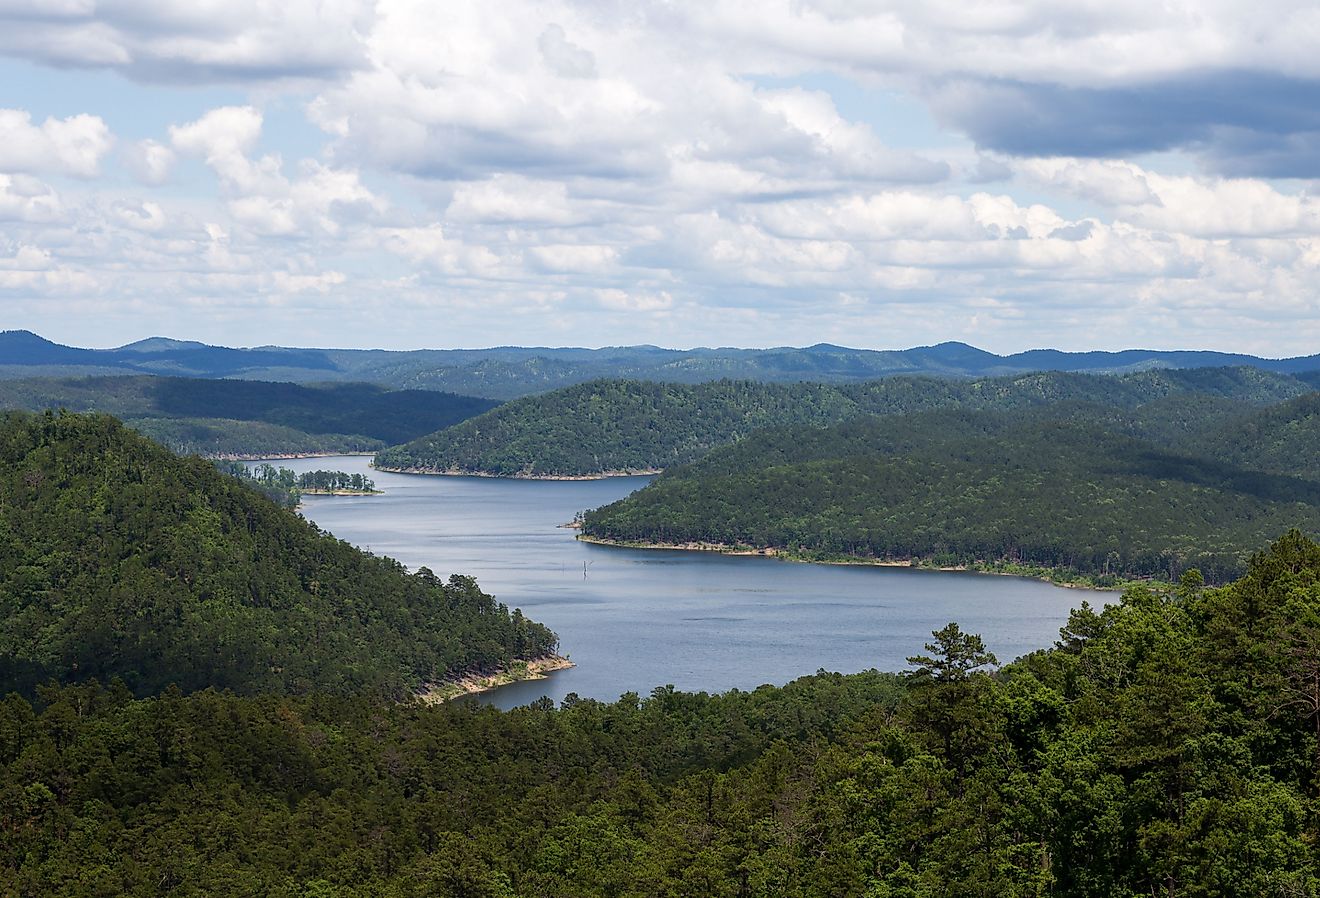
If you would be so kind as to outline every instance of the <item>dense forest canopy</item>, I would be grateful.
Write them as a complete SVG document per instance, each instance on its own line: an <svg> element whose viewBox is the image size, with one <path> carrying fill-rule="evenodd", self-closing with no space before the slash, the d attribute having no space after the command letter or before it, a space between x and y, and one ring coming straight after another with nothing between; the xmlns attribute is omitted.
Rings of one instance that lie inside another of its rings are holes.
<svg viewBox="0 0 1320 898"><path fill-rule="evenodd" d="M1056 645L1002 666L953 621L913 648L906 673L827 674L749 692L683 694L667 686L607 703L572 697L505 712L469 703L427 706L414 697L424 683L555 651L556 636L456 574L446 579L353 549L198 458L179 458L103 414L0 414L0 694L0 865L0 893L23 896L198 895L650 898L924 898L1320 895L1320 548L1302 532L1320 533L1316 380L1225 368L1107 378L1051 373L975 382L901 378L879 384L770 386L732 380L694 388L603 381L547 397L543 426L518 402L459 425L452 445L518 473L568 473L574 466L669 467L647 490L584 517L588 536L777 545L810 557L898 557L1065 568L1104 580L1158 574L1171 582L1131 586L1114 606L1074 610ZM297 490L295 474L269 465L255 476L264 485ZM310 472L307 484L342 484L342 472Z"/></svg>
<svg viewBox="0 0 1320 898"><path fill-rule="evenodd" d="M445 582L424 568L410 575L395 561L366 554L279 507L201 459L176 457L104 415L6 413L0 417L0 689L29 692L42 682L120 678L135 695L154 694L172 683L187 692L216 686L241 693L370 692L397 696L466 669L491 669L511 659L537 657L555 649L555 635L484 594L471 579L455 574Z"/></svg>
<svg viewBox="0 0 1320 898"><path fill-rule="evenodd" d="M690 466L671 470L634 495L583 516L583 534L608 541L670 544L702 543L775 548L811 558L859 558L1036 570L1107 584L1121 578L1158 576L1173 580L1188 568L1198 568L1215 583L1239 576L1253 548L1296 526L1320 534L1320 480L1269 472L1191 451L1193 446L1251 458L1235 440L1218 443L1201 435L1178 448L1174 415L1152 423L1129 417L1127 430L1158 429L1167 437L1159 444L1127 435L1113 420L1099 424L1084 406L1064 405L1012 412L976 412L953 409L898 416L861 418L827 428L798 427L761 431ZM1318 437L1310 399L1288 404L1292 417L1267 409L1256 429L1235 425L1232 431L1274 445L1279 431L1301 450L1294 422ZM1279 457L1260 454L1270 467Z"/></svg>
<svg viewBox="0 0 1320 898"><path fill-rule="evenodd" d="M124 895L437 896L448 898L701 896L705 898L1034 898L1038 896L1309 896L1320 890L1320 717L1313 690L1320 670L1320 547L1293 532L1253 559L1243 580L1210 590L1192 573L1168 588L1133 587L1118 605L1076 610L1055 647L989 671L975 635L945 626L914 653L909 674L819 674L782 687L715 695L679 693L665 686L609 704L573 698L505 712L473 705L386 704L360 696L237 696L209 691L136 700L120 686L66 686L0 702L0 877L16 895Z"/></svg>
<svg viewBox="0 0 1320 898"><path fill-rule="evenodd" d="M509 476L578 476L663 469L695 461L713 449L736 442L763 428L796 425L825 426L868 415L894 415L941 408L1018 411L1064 403L1094 407L1101 416L1121 413L1126 422L1145 405L1153 407L1146 420L1154 438L1168 417L1182 415L1198 426L1214 426L1249 414L1258 406L1283 402L1309 393L1314 387L1293 377L1248 368L1147 371L1120 377L1053 372L979 380L897 377L857 384L771 384L748 381L721 381L693 386L631 381L598 381L515 401L441 431L380 452L376 464L383 469L481 473Z"/></svg>

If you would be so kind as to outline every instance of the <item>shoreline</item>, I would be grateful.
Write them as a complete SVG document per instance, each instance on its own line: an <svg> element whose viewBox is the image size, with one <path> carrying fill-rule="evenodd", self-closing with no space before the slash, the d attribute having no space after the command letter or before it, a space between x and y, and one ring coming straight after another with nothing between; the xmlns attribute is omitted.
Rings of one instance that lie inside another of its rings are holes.
<svg viewBox="0 0 1320 898"><path fill-rule="evenodd" d="M308 452L281 454L212 453L201 454L201 458L230 461L294 460L301 459L358 456L374 456L376 451L353 451L351 452Z"/></svg>
<svg viewBox="0 0 1320 898"><path fill-rule="evenodd" d="M651 476L663 473L658 469L632 470L612 470L589 475L520 474L502 474L454 469L442 470L418 468L407 468L379 466L373 463L371 467L376 470L389 473L460 477L473 477L495 479L544 481L593 481L620 477Z"/></svg>
<svg viewBox="0 0 1320 898"><path fill-rule="evenodd" d="M1018 570L1000 570L986 564L941 566L924 564L912 559L888 559L853 556L834 558L815 558L772 547L757 547L701 542L672 543L638 542L611 540L579 533L574 538L579 541L607 547L649 550L698 551L733 556L769 557L788 562L825 565L906 568L918 571L971 573L975 574L1017 577L1045 582L1062 588L1081 589L1104 592L1119 592L1135 581L1120 581L1111 587L1099 586L1081 579L1056 579L1050 574L1063 575L1059 569L1038 568ZM1031 573L1037 569L1042 573Z"/></svg>
<svg viewBox="0 0 1320 898"><path fill-rule="evenodd" d="M304 495L327 496L366 496L383 495L384 491L380 490L322 489L316 489L298 488L299 494Z"/></svg>
<svg viewBox="0 0 1320 898"><path fill-rule="evenodd" d="M471 674L427 685L415 697L425 704L440 704L462 697L491 691L514 683L547 679L554 672L575 667L575 663L566 657L555 654L528 660L514 660L505 667L489 674Z"/></svg>

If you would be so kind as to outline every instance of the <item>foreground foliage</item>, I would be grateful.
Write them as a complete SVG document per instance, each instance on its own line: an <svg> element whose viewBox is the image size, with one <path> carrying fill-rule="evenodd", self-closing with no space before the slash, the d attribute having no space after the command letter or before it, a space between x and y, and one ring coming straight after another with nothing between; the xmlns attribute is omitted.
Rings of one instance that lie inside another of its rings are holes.
<svg viewBox="0 0 1320 898"><path fill-rule="evenodd" d="M1320 706L1313 700L1320 655L1320 548L1294 532L1254 559L1244 580L1209 590L1192 574L1167 590L1134 588L1113 608L1076 610L1055 648L1030 655L988 676L980 640L951 626L938 632L910 676L820 674L783 687L713 696L661 690L609 704L574 699L507 712L467 704L433 708L327 696L243 698L212 692L133 701L125 688L88 685L44 690L34 703L13 695L0 705L0 876L11 895L116 895L440 896L444 898L706 896L989 898L993 896L1310 896L1320 890Z"/></svg>
<svg viewBox="0 0 1320 898"><path fill-rule="evenodd" d="M242 692L368 691L395 696L458 671L489 668L514 658L533 658L554 650L555 635L485 595L470 578L454 575L446 583L424 568L410 575L395 561L370 555L326 534L198 458L178 458L106 416L8 413L0 417L0 685L27 692L40 682L119 678L137 695L153 694L174 683L187 692L214 686Z"/></svg>

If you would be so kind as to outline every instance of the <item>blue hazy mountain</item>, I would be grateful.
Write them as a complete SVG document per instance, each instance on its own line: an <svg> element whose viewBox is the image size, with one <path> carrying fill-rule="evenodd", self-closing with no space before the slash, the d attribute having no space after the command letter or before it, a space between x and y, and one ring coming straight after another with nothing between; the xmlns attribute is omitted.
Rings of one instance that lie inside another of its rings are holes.
<svg viewBox="0 0 1320 898"><path fill-rule="evenodd" d="M852 382L902 374L980 377L1040 371L1126 373L1154 368L1195 368L1245 365L1288 374L1320 370L1320 355L1279 359L1224 352L1133 349L1114 352L1069 352L1041 349L1001 356L958 342L887 351L856 349L829 344L762 349L714 348L675 350L651 346L587 348L507 347L480 349L392 351L280 347L230 348L157 336L113 349L87 349L60 345L25 330L0 332L0 377L66 376L80 374L159 374L198 378L231 378L295 382L352 381L376 383L396 389L432 389L497 399L514 398L600 378L625 378L692 384L728 377L773 382Z"/></svg>

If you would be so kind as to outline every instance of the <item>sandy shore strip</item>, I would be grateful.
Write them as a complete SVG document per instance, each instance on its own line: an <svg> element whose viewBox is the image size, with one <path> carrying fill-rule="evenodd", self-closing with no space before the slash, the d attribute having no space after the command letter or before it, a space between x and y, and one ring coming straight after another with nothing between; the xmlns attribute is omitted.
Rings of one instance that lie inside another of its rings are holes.
<svg viewBox="0 0 1320 898"><path fill-rule="evenodd" d="M485 692L518 682L546 679L552 673L577 666L570 659L558 655L551 655L536 659L512 661L507 667L490 674L477 674L454 678L430 685L417 695L425 704L438 704L464 696Z"/></svg>
<svg viewBox="0 0 1320 898"><path fill-rule="evenodd" d="M924 563L918 559L893 559L858 557L819 558L790 552L772 547L755 547L706 542L666 543L612 540L579 533L574 538L579 541L608 547L653 550L700 551L735 556L752 556L771 557L790 562L840 566L898 567L931 572L960 572L998 576L1010 576L1041 581L1063 588L1116 592L1143 581L1120 581L1116 586L1098 586L1083 579L1069 579L1064 571L1049 569L998 569L992 564L955 565L945 566Z"/></svg>
<svg viewBox="0 0 1320 898"><path fill-rule="evenodd" d="M657 475L663 472L658 469L616 470L606 471L585 475L519 474L505 474L455 469L442 470L418 468L385 467L374 464L370 466L375 470L390 473L432 475L434 476L469 477L522 480L561 481L590 481L621 477L646 476Z"/></svg>
<svg viewBox="0 0 1320 898"><path fill-rule="evenodd" d="M273 461L356 456L361 457L375 456L376 452L372 451L318 452L308 452L281 454L211 453L199 453L203 458L226 461Z"/></svg>

